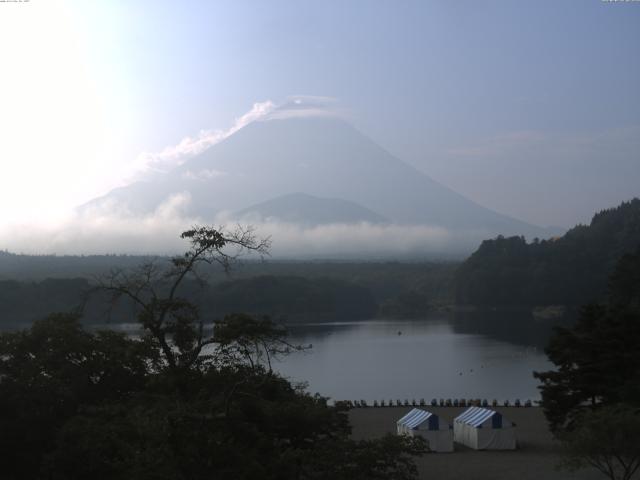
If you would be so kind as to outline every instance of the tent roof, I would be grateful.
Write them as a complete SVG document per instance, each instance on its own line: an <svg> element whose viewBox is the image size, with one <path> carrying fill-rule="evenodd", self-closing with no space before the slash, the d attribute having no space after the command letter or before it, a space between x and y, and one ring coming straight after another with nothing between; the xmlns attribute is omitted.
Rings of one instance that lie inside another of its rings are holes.
<svg viewBox="0 0 640 480"><path fill-rule="evenodd" d="M472 426L477 427L481 425L488 419L497 414L500 415L496 411L479 407L471 407L466 410L460 415L453 420L455 421L464 423Z"/></svg>
<svg viewBox="0 0 640 480"><path fill-rule="evenodd" d="M397 421L398 424L402 424L411 429L418 427L420 425L426 421L432 416L436 416L432 413L421 409L414 408L408 413Z"/></svg>

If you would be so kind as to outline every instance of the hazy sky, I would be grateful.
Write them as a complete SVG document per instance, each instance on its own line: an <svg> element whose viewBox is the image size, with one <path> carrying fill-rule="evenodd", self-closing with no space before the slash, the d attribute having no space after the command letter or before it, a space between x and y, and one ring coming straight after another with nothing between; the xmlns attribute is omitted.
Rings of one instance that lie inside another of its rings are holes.
<svg viewBox="0 0 640 480"><path fill-rule="evenodd" d="M20 222L57 222L70 208L127 181L136 172L142 152L157 152L203 130L228 129L257 102L281 102L294 93L335 97L344 113L357 127L400 158L483 205L533 223L566 226L589 219L594 211L640 194L640 2L605 2L600 0L500 1L343 1L78 1L32 0L27 3L0 3L0 159L1 165L0 226Z"/></svg>

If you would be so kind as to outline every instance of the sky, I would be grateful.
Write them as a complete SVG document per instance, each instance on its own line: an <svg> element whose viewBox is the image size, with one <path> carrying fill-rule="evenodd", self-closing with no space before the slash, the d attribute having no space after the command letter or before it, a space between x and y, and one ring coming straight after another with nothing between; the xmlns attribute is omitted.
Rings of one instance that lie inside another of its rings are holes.
<svg viewBox="0 0 640 480"><path fill-rule="evenodd" d="M333 98L345 118L393 154L469 198L489 208L538 225L568 226L588 221L594 212L640 195L640 2L612 2L597 0L484 1L292 1L78 1L34 0L0 3L0 169L0 230L35 224L47 229L63 223L74 207L136 178L154 155L189 138L231 129L256 105L279 105L294 94Z"/></svg>

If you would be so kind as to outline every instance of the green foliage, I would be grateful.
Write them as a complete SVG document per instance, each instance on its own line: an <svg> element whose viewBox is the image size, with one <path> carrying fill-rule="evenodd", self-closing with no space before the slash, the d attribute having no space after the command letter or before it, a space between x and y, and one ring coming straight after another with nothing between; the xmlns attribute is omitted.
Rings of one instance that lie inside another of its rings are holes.
<svg viewBox="0 0 640 480"><path fill-rule="evenodd" d="M217 264L227 271L239 256L247 253L268 254L269 239L258 239L251 228L239 226L230 231L208 227L196 226L182 233L181 238L189 240L189 247L185 254L163 262L156 261L143 264L129 271L117 270L100 279L95 291L108 295L111 304L115 305L123 299L133 305L137 320L157 346L168 367L176 372L200 365L202 349L215 341L205 336L204 321L197 307L185 295L184 288L190 278L196 285L206 285L199 266Z"/></svg>
<svg viewBox="0 0 640 480"><path fill-rule="evenodd" d="M615 208L597 213L589 226L577 226L560 238L527 243L523 237L499 238L485 241L460 267L455 276L455 299L458 304L527 306L560 304L575 306L604 299L607 286L607 279L619 259L625 254L635 251L640 244L640 199L634 199Z"/></svg>
<svg viewBox="0 0 640 480"><path fill-rule="evenodd" d="M101 478L180 479L232 478L244 479L259 478L299 478L297 462L312 448L320 448L333 437L342 438L346 426L344 415L326 405L324 399L301 394L280 378L246 370L214 370L193 377L187 394L175 394L163 378L155 378L153 389L127 403L88 410L76 417L61 430L55 450L50 457L49 468L59 478ZM229 401L229 387L240 384Z"/></svg>
<svg viewBox="0 0 640 480"><path fill-rule="evenodd" d="M601 306L593 305L584 308L576 325L572 329L558 328L546 351L550 360L556 365L557 370L534 374L541 382L542 404L552 429L556 431L573 427L577 416L584 410L602 404L613 404L623 401L628 401L640 404L640 348L640 318L637 314L612 312Z"/></svg>
<svg viewBox="0 0 640 480"><path fill-rule="evenodd" d="M72 310L81 304L82 292L89 288L89 282L85 279L76 278L72 279L47 279L40 282L20 282L13 280L0 281L0 325L5 324L17 325L23 323L27 323L39 318L43 318L52 311Z"/></svg>
<svg viewBox="0 0 640 480"><path fill-rule="evenodd" d="M307 394L266 369L259 361L249 366L243 361L234 362L219 352L212 353L210 361L177 374L158 360L159 352L146 341L129 339L113 332L90 333L81 329L76 318L57 315L35 324L31 330L0 335L0 424L4 479L68 478L115 479L191 479L220 478L255 479L416 478L411 456L424 451L424 446L394 438L365 442L350 441L347 417L341 408L330 407L324 398ZM280 329L264 319L254 320L245 316L229 317L218 329L220 337L216 347L223 350L235 343L250 345L249 338L263 345L280 345Z"/></svg>
<svg viewBox="0 0 640 480"><path fill-rule="evenodd" d="M223 247L230 245L242 250L260 250L264 244L256 240L248 230L238 230L229 236L211 229L196 228L182 235L191 241L191 249L182 257L175 257L167 270L152 262L129 272L114 272L101 282L101 291L111 294L112 301L127 297L136 307L135 315L146 333L138 340L111 332L85 332L74 315L54 315L24 331L0 334L0 448L7 461L2 464L2 475L9 480L36 479L92 479L191 480L217 478L282 480L368 478L415 479L416 471L411 456L425 452L424 443L392 437L374 441L357 442L350 440L348 420L342 407L330 407L324 397L312 396L272 372L270 359L300 349L286 341L286 332L266 318L256 319L244 314L229 315L214 327L212 336L207 335L199 311L180 291L188 277L201 280L196 266L216 262L226 269L237 253L229 254Z"/></svg>
<svg viewBox="0 0 640 480"><path fill-rule="evenodd" d="M424 454L427 450L426 443L423 438L392 435L388 434L380 439L355 442L343 440L329 443L321 449L308 452L303 470L305 479L365 480L375 479L386 480L403 480L416 477L418 472L412 457Z"/></svg>
<svg viewBox="0 0 640 480"><path fill-rule="evenodd" d="M369 289L349 281L333 278L308 278L293 276L262 275L245 279L230 280L211 285L204 285L192 278L185 280L181 286L181 297L189 303L179 308L175 301L172 307L174 314L183 317L195 314L194 307L203 312L210 318L214 318L241 311L259 315L267 315L292 321L320 320L327 319L335 320L346 319L352 320L373 318L377 312L377 302ZM86 280L49 279L38 283L25 283L13 281L0 281L0 326L20 326L44 317L50 311L74 310L81 306L84 293L91 290L91 284ZM83 305L84 320L88 323L103 323L107 320L103 306L106 299L104 293L97 293ZM136 306L131 302L121 301L111 310L109 318L112 322L130 321L131 308ZM180 257L176 261L183 262L184 258ZM174 328L179 329L179 321Z"/></svg>
<svg viewBox="0 0 640 480"><path fill-rule="evenodd" d="M640 246L635 254L627 254L620 259L614 272L611 277L609 286L610 294L609 302L615 308L619 308L634 311L640 311Z"/></svg>
<svg viewBox="0 0 640 480"><path fill-rule="evenodd" d="M302 351L303 347L289 343L286 338L288 333L284 327L275 325L267 316L257 319L245 314L233 314L226 316L214 325L214 336L217 346L217 361L227 365L247 365L252 369L267 367L270 373L272 369L272 361L296 351Z"/></svg>
<svg viewBox="0 0 640 480"><path fill-rule="evenodd" d="M602 406L624 403L640 406L640 311L636 307L636 296L628 293L640 291L639 275L629 273L629 265L638 266L639 255L622 257L612 277L610 297L616 300L607 305L589 305L584 307L576 324L571 328L558 328L545 352L556 366L556 370L533 374L541 381L542 405L553 431L557 433L575 428L584 411Z"/></svg>
<svg viewBox="0 0 640 480"><path fill-rule="evenodd" d="M640 410L626 405L617 405L602 408L594 411L588 411L579 417L575 430L562 434L564 460L563 466L570 470L577 470L589 466L595 468L612 480L630 480L640 467Z"/></svg>
<svg viewBox="0 0 640 480"><path fill-rule="evenodd" d="M36 322L30 330L0 335L0 442L0 449L3 453L3 470L9 472L9 478L36 478L46 453L53 447L58 430L84 407L109 402L120 402L130 397L141 388L150 370L158 363L157 351L144 341L133 341L118 333L106 331L91 334L82 330L76 317L65 315L52 315L48 319Z"/></svg>

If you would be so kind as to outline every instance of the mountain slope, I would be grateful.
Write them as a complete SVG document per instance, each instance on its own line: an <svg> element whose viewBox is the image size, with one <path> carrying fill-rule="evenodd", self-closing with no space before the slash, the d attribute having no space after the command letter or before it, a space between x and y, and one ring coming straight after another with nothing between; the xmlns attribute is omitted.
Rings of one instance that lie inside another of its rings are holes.
<svg viewBox="0 0 640 480"><path fill-rule="evenodd" d="M351 224L364 222L371 223L389 223L386 218L354 202L340 199L331 199L316 197L301 193L295 193L277 197L239 211L236 216L241 220L258 221L271 220L310 226L328 224Z"/></svg>

